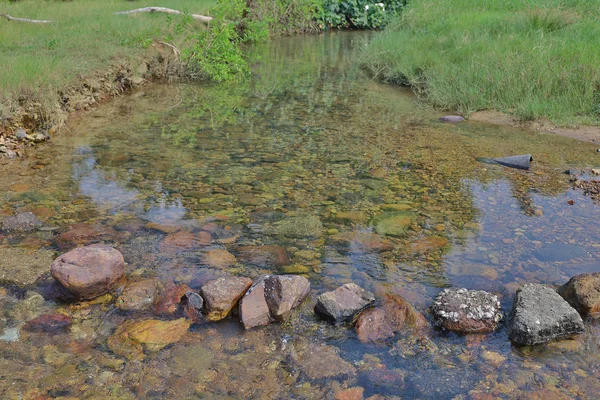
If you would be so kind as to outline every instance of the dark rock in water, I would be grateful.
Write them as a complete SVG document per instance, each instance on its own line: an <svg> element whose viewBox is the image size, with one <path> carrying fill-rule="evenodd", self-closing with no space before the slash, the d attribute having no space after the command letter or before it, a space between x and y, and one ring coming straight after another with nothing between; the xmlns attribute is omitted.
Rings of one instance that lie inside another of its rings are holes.
<svg viewBox="0 0 600 400"><path fill-rule="evenodd" d="M300 305L310 292L310 282L305 278L301 276L291 275L272 275L265 278L265 283L264 292L265 298L270 310L271 317L279 321L284 321L288 319L293 309Z"/></svg>
<svg viewBox="0 0 600 400"><path fill-rule="evenodd" d="M51 274L60 284L80 299L92 299L109 292L124 275L125 271L125 263L122 254L114 248L104 245L98 244L74 249L60 256L52 263Z"/></svg>
<svg viewBox="0 0 600 400"><path fill-rule="evenodd" d="M186 293L191 292L191 290L186 284L175 284L171 282L166 285L166 286L158 301L154 305L154 313L161 315L168 315L173 316L180 310L180 306Z"/></svg>
<svg viewBox="0 0 600 400"><path fill-rule="evenodd" d="M256 266L263 268L279 268L290 264L290 258L285 248L275 245L267 245L263 246L243 246L238 248L238 259L244 264Z"/></svg>
<svg viewBox="0 0 600 400"><path fill-rule="evenodd" d="M42 226L42 222L31 212L24 212L13 216L5 218L2 222L2 230L8 232L28 232L33 231L37 229Z"/></svg>
<svg viewBox="0 0 600 400"><path fill-rule="evenodd" d="M338 323L350 321L360 312L373 304L375 300L373 293L366 291L353 283L349 283L340 287L333 291L324 293L319 296L315 308L315 312L328 319Z"/></svg>
<svg viewBox="0 0 600 400"><path fill-rule="evenodd" d="M237 304L240 299L252 284L252 280L244 277L223 277L207 283L201 289L200 293L205 302L205 310L210 321L217 321L223 319L228 316L231 311Z"/></svg>
<svg viewBox="0 0 600 400"><path fill-rule="evenodd" d="M240 301L239 309L240 319L246 330L254 327L267 325L274 320L271 316L269 307L265 298L265 279L270 276L267 275L260 278L253 284Z"/></svg>
<svg viewBox="0 0 600 400"><path fill-rule="evenodd" d="M448 330L460 333L486 333L494 331L497 327L502 318L499 299L496 295L483 291L468 290L463 288L461 289L444 289L437 297L430 309L439 326Z"/></svg>
<svg viewBox="0 0 600 400"><path fill-rule="evenodd" d="M32 332L44 332L48 333L63 330L71 326L72 322L72 318L66 315L58 313L53 313L51 314L44 314L34 319L27 322L24 327L24 330Z"/></svg>
<svg viewBox="0 0 600 400"><path fill-rule="evenodd" d="M188 291L184 296L183 302L185 303L184 308L184 316L194 322L200 322L203 320L202 311L203 313L204 302L203 298L197 293L192 291Z"/></svg>
<svg viewBox="0 0 600 400"><path fill-rule="evenodd" d="M155 279L146 279L146 280L135 282L128 282L121 295L117 299L115 304L120 310L135 311L150 309L156 301L159 291L159 282Z"/></svg>
<svg viewBox="0 0 600 400"><path fill-rule="evenodd" d="M572 278L565 284L558 289L558 293L574 308L582 315L586 316L589 314L600 313L600 273L598 272L578 275Z"/></svg>
<svg viewBox="0 0 600 400"><path fill-rule="evenodd" d="M541 261L547 262L564 261L568 261L572 259L587 257L586 251L579 246L560 243L546 244L535 252L535 256Z"/></svg>
<svg viewBox="0 0 600 400"><path fill-rule="evenodd" d="M573 335L583 333L585 329L583 322L578 312L573 308L554 290L548 286L540 284L527 284L516 291L513 308L510 315L508 332L510 340L515 343L523 345L532 345L544 343L552 340L566 338Z"/></svg>
<svg viewBox="0 0 600 400"><path fill-rule="evenodd" d="M464 117L456 115L447 115L449 116L444 116L439 118L439 119L441 122L450 123L457 123L465 121Z"/></svg>

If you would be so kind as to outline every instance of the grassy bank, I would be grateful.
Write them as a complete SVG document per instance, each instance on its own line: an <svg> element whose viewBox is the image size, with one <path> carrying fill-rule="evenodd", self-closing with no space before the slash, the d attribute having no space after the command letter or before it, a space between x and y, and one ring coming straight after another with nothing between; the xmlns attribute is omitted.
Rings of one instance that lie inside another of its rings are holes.
<svg viewBox="0 0 600 400"><path fill-rule="evenodd" d="M402 15L369 43L360 60L361 65L377 77L385 81L412 86L416 92L433 105L446 110L455 110L467 114L476 110L491 109L511 113L521 120L547 119L559 125L596 124L600 121L600 53L598 46L600 35L600 9L597 0L412 0Z"/></svg>

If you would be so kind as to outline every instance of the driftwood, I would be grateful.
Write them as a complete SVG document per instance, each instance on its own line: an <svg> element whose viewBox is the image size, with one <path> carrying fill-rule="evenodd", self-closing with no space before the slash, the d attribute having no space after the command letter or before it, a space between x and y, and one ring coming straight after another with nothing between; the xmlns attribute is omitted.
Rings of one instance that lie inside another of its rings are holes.
<svg viewBox="0 0 600 400"><path fill-rule="evenodd" d="M23 18L12 17L11 15L4 13L0 14L0 18L1 17L5 18L10 21L23 22L33 23L40 24L51 23L54 21L50 20L39 20Z"/></svg>
<svg viewBox="0 0 600 400"><path fill-rule="evenodd" d="M140 8L128 11L117 12L114 14L132 14L146 12L152 13L155 12L160 12L164 13L180 15L184 15L185 13L180 11L163 7L143 7L145 8ZM192 18L200 21L206 24L212 21L212 17L196 14L187 14Z"/></svg>

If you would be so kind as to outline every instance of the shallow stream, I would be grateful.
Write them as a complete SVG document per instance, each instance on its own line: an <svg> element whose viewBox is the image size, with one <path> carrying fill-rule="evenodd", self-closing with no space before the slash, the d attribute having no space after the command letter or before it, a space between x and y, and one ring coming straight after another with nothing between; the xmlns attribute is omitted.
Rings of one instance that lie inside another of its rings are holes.
<svg viewBox="0 0 600 400"><path fill-rule="evenodd" d="M109 299L76 305L58 302L51 289L52 279L47 271L33 284L0 286L0 398L131 399L241 398L246 399L327 399L346 387L364 387L364 398L477 399L529 399L597 398L600 388L600 323L586 320L587 332L579 338L536 347L515 347L508 341L505 326L493 334L460 336L432 330L426 339L402 332L382 344L361 344L352 326L334 326L317 318L312 310L318 294L352 281L381 298L388 293L403 295L433 323L426 309L442 288L456 286L500 293L506 314L521 283L562 284L577 273L600 271L600 206L572 187L564 170L596 167L600 159L593 144L481 123L440 124L439 114L419 105L408 91L372 82L353 67L353 52L366 38L359 34L343 33L278 40L251 49L253 75L249 81L217 85L154 85L73 118L65 131L21 160L0 165L0 217L31 210L47 227L34 233L0 235L0 257L49 259L79 244L109 243L124 253L129 279L156 277L164 282L186 283L195 290L212 277L229 274L255 278L265 273L298 273L310 278L313 293L288 322L245 331L234 316L226 321L193 325L182 341L145 355L143 361L129 361L112 353L105 342L120 323L148 315L119 311ZM393 250L380 252L369 245L373 217L385 212L402 213L409 221L400 232L378 231L393 242ZM73 317L72 329L56 333L32 333L20 329L26 321L54 309ZM277 245L288 255L282 266L243 262L239 256L242 246ZM481 163L478 158L533 153L534 162L530 172ZM207 252L222 248L239 257L231 266L207 263ZM212 244L168 239L178 232L209 233Z"/></svg>

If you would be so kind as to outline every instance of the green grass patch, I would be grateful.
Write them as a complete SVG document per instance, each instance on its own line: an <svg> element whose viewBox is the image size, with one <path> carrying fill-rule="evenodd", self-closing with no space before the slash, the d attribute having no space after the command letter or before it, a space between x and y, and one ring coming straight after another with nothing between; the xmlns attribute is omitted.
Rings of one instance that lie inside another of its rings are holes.
<svg viewBox="0 0 600 400"><path fill-rule="evenodd" d="M600 8L596 0L412 0L404 10L403 14L370 41L360 56L360 65L378 78L388 82L411 86L417 94L435 106L447 110L454 110L467 114L476 110L491 109L510 113L522 120L548 119L560 126L600 123Z"/></svg>

